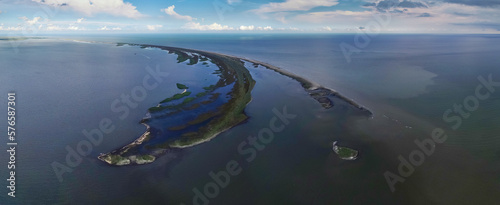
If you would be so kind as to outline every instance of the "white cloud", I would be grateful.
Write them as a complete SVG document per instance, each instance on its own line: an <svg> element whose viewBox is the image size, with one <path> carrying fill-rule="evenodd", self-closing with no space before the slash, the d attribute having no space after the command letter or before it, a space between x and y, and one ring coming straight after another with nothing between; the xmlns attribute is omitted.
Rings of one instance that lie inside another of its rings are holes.
<svg viewBox="0 0 500 205"><path fill-rule="evenodd" d="M40 17L34 17L34 18L30 20L30 19L24 16L19 18L22 19L26 24L30 25L30 26L35 24L39 22L39 20L43 19Z"/></svg>
<svg viewBox="0 0 500 205"><path fill-rule="evenodd" d="M106 26L104 26L98 29L99 30L111 30Z"/></svg>
<svg viewBox="0 0 500 205"><path fill-rule="evenodd" d="M283 31L304 31L296 27L289 27L287 28L278 28L274 30Z"/></svg>
<svg viewBox="0 0 500 205"><path fill-rule="evenodd" d="M274 30L271 26L267 26L265 27L261 28L263 27L258 27L258 30L268 30L266 31Z"/></svg>
<svg viewBox="0 0 500 205"><path fill-rule="evenodd" d="M80 23L86 19L83 18L79 18L81 19L77 19L77 23Z"/></svg>
<svg viewBox="0 0 500 205"><path fill-rule="evenodd" d="M70 26L66 29L71 30L82 30L77 26Z"/></svg>
<svg viewBox="0 0 500 205"><path fill-rule="evenodd" d="M261 27L260 26L258 27L252 26L254 25L246 26L243 25L239 27L239 30L244 31L251 31L255 30L260 31L270 31L274 30L271 26Z"/></svg>
<svg viewBox="0 0 500 205"><path fill-rule="evenodd" d="M47 31L58 31L63 30L63 28L59 26L50 24L48 24L46 28Z"/></svg>
<svg viewBox="0 0 500 205"><path fill-rule="evenodd" d="M425 7L407 8L403 10L384 13L381 13L375 9L364 11L344 11L340 10L332 11L311 12L300 14L290 17L289 21L297 23L302 22L316 24L321 28L322 24L327 23L333 26L331 31L347 32L345 31L356 32L360 30L371 32L388 32L437 33L453 33L481 31L484 32L492 32L499 28L495 22L487 20L500 18L500 8L478 7L464 5L443 3L435 3ZM385 22L379 22L383 19L390 19ZM421 18L422 14L427 14L425 18ZM324 27L320 30L326 31L329 30ZM485 28L480 28L483 24ZM379 18L374 17L379 16Z"/></svg>
<svg viewBox="0 0 500 205"><path fill-rule="evenodd" d="M47 24L45 28L46 31L78 31L85 30L85 28L71 25L66 27L64 26L51 24ZM42 29L43 25L41 25L37 28L40 30Z"/></svg>
<svg viewBox="0 0 500 205"><path fill-rule="evenodd" d="M3 28L3 23L1 27L0 25L0 30L9 31L19 31L23 30L23 27L19 26L15 27L9 27Z"/></svg>
<svg viewBox="0 0 500 205"><path fill-rule="evenodd" d="M333 29L331 27L327 26L323 27L322 26L321 30L326 31L332 31Z"/></svg>
<svg viewBox="0 0 500 205"><path fill-rule="evenodd" d="M185 20L190 21L195 20L197 19L190 17L192 16L182 15L181 15L174 11L175 5L173 5L169 7L164 9L161 9L162 12L164 12L169 15L177 19Z"/></svg>
<svg viewBox="0 0 500 205"><path fill-rule="evenodd" d="M123 30L119 27L116 27L110 28L106 26L104 26L98 29L99 30L104 31L108 31L113 30L111 31L116 31Z"/></svg>
<svg viewBox="0 0 500 205"><path fill-rule="evenodd" d="M223 25L215 23L208 25L201 25L200 23L192 22L188 22L182 27L186 29L197 30L208 31L227 30L234 30L234 28L226 25Z"/></svg>
<svg viewBox="0 0 500 205"><path fill-rule="evenodd" d="M297 11L307 11L313 8L323 6L330 7L328 6L333 6L338 4L338 0L285 0L287 1L278 3L274 2L263 5L257 9L253 10L254 12L259 13L272 13L276 12Z"/></svg>
<svg viewBox="0 0 500 205"><path fill-rule="evenodd" d="M243 25L239 27L239 30L254 30L255 28L253 25L249 26L243 26Z"/></svg>
<svg viewBox="0 0 500 205"><path fill-rule="evenodd" d="M158 29L164 27L161 25L147 25L147 29L151 31L154 31Z"/></svg>
<svg viewBox="0 0 500 205"><path fill-rule="evenodd" d="M122 0L98 0L94 1L84 0L32 0L39 3L48 5L56 7L66 8L70 8L76 11L80 12L89 16L100 13L104 13L109 14L116 16L122 16L130 18L136 18L144 16L130 3L126 2Z"/></svg>

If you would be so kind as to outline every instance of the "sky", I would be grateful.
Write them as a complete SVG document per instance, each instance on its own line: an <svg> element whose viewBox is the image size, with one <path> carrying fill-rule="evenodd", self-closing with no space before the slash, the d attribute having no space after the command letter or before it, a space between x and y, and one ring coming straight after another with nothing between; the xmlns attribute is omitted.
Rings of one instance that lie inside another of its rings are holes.
<svg viewBox="0 0 500 205"><path fill-rule="evenodd" d="M500 0L275 0L271 1L253 0L0 0L0 33L42 34L47 33L153 33L198 32L202 33L213 32L254 32L262 33L273 32L296 33L306 32L311 33L355 33L360 32L395 33L500 33Z"/></svg>

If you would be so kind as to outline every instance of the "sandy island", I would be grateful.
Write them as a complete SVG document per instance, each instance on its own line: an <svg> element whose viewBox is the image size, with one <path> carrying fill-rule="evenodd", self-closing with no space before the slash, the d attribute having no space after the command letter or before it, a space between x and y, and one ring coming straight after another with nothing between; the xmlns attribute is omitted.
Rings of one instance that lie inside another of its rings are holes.
<svg viewBox="0 0 500 205"><path fill-rule="evenodd" d="M245 62L251 62L255 67L259 65L298 81L309 95L317 101L326 109L333 107L333 102L327 97L336 97L361 110L371 115L369 110L350 99L331 89L322 86L292 73L269 64L254 60L216 53L191 49L142 44L118 43L117 46L129 45L144 48L158 48L177 55L178 62L183 62L189 60L188 65L193 65L201 61L209 60L220 68L220 79L216 84L205 88L206 92L198 93L195 97L191 97L191 92L187 91L188 87L182 84L177 84L178 88L185 91L164 100L157 106L149 109L151 113L167 110L175 110L168 114L178 114L188 110L196 109L201 106L215 102L221 93L214 92L219 87L232 86L231 91L226 94L231 96L228 102L221 105L215 110L209 110L184 125L167 128L176 131L186 131L176 139L153 145L147 145L144 150L143 144L148 142L152 137L147 118L141 121L147 128L146 132L133 142L119 149L100 155L99 159L109 164L118 166L134 164L145 164L153 162L158 157L164 154L170 149L176 149L194 146L212 139L221 133L245 121L248 117L244 112L245 107L251 100L251 92L255 83L249 71L245 66ZM175 105L163 105L170 102L181 102ZM208 96L208 100L194 103ZM196 130L189 129L196 126Z"/></svg>

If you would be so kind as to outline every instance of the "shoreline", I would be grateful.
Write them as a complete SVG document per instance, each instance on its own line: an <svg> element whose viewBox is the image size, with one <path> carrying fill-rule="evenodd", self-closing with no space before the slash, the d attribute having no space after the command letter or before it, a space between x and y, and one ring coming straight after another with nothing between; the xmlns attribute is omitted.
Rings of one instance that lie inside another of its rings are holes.
<svg viewBox="0 0 500 205"><path fill-rule="evenodd" d="M188 65L192 65L192 61L198 62L199 58L207 58L223 72L220 76L220 81L230 81L235 83L230 93L232 98L227 102L219 107L222 111L213 112L212 110L207 111L206 114L212 113L217 117L209 121L207 125L196 130L198 132L191 132L185 133L173 141L168 141L156 144L149 148L146 154L143 153L137 154L137 149L132 151L134 155L127 153L132 149L138 147L151 138L150 126L146 122L140 121L146 126L147 130L139 138L124 146L108 153L99 155L98 159L111 165L119 166L137 164L145 164L151 163L169 149L179 149L192 147L211 140L220 134L246 121L248 117L244 112L245 108L251 100L251 92L255 83L249 71L245 66L245 62L252 63L254 66L259 65L299 82L306 92L326 109L333 107L333 103L329 97L335 97L360 110L366 112L371 116L373 114L368 109L353 100L342 95L338 92L332 89L324 87L319 84L270 64L250 59L212 52L192 49L166 46L144 44L122 43L116 43L117 46L138 46L143 49L148 48L157 48L178 56L178 63L188 60ZM152 160L143 160L139 163L135 159L142 158L152 156ZM218 84L211 91L223 86Z"/></svg>
<svg viewBox="0 0 500 205"><path fill-rule="evenodd" d="M363 111L367 111L371 115L373 114L369 109L353 100L353 99L347 97L343 95L339 92L331 88L325 87L315 82L302 77L289 71L280 68L271 64L243 57L239 57L231 55L213 52L193 49L182 48L166 46L160 46L145 44L126 44L128 45L132 45L152 47L160 48L162 47L172 49L177 49L199 54L206 53L218 56L222 56L235 59L242 61L247 61L255 64L260 65L270 70L272 70L280 74L291 78L300 83L304 89L308 91L312 91L320 89L328 90L331 93L329 93L355 107Z"/></svg>
<svg viewBox="0 0 500 205"><path fill-rule="evenodd" d="M218 82L203 93L200 97L192 98L187 102L185 96L179 96L176 100L185 101L171 108L181 115L189 109L186 108L193 104L199 104L204 102L211 103L216 101L193 102L203 100L204 96L212 95L212 97L218 98L220 94L216 89L224 87L231 87L230 91L226 94L231 96L229 100L220 104L214 104L218 107L203 111L196 118L185 123L180 126L181 133L173 135L171 141L167 136L163 142L148 144L149 138L159 137L154 134L150 135L151 129L147 124L149 120L145 120L141 121L147 128L146 132L138 139L120 148L99 156L100 160L112 165L120 166L124 165L137 164L133 159L147 155L152 156L157 158L169 149L176 149L194 146L209 141L217 136L221 133L230 129L247 120L248 116L244 112L245 107L251 100L251 91L255 83L251 75L242 62L238 59L222 55L218 55L213 53L173 47L138 44L130 44L118 43L117 46L127 45L134 46L140 46L140 48L157 48L178 56L178 63L186 61L191 65L196 64L200 58L209 60L219 68L220 72ZM162 102L156 107L160 113L163 109L170 110L169 105L163 105ZM200 124L203 126L192 129L190 126L196 126ZM149 109L149 111L154 113L157 111ZM146 162L153 163L154 159Z"/></svg>

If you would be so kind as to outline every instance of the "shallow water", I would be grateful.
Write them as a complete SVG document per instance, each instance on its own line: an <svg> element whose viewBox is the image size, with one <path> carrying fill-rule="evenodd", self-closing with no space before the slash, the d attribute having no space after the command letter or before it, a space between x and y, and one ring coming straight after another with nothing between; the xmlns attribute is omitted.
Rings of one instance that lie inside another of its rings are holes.
<svg viewBox="0 0 500 205"><path fill-rule="evenodd" d="M20 44L18 53L14 53L8 42L0 42L1 71L10 75L0 75L2 93L16 91L18 98L18 196L15 201L1 197L8 204L123 203L143 203L192 204L193 188L200 190L212 180L208 173L224 170L229 161L236 160L242 168L241 174L230 178L231 183L209 202L215 204L442 204L495 203L500 186L498 122L500 92L494 92L454 131L442 118L443 113L472 94L479 83L478 77L491 75L500 82L498 37L477 35L453 36L413 35L383 35L376 37L362 53L354 55L351 63L347 63L338 46L342 42L353 42L353 35L186 35L153 36L127 35L122 36L86 38L98 41L159 44L214 51L263 61L293 72L338 91L371 109L374 118L356 114L356 110L337 101L334 108L326 110L306 93L298 82L261 67L247 66L257 83L252 93L253 99L244 112L251 117L247 122L223 133L209 142L182 150L175 155L162 157L150 165L123 167L111 167L97 160L97 155L120 147L136 139L146 128L138 122L146 115L148 108L179 91L174 85L181 79L198 79L202 75L200 70L176 62L176 56L162 51L132 47L117 47L111 44L91 44L52 40L28 40ZM437 145L435 152L402 183L397 184L394 194L390 191L383 174L387 171L397 173L399 155L406 157L417 148L413 140L429 138L432 129L442 127L449 137L445 143ZM59 182L51 167L52 161L65 162L66 146L74 147L85 137L81 131L97 128L102 118L110 118L116 127L72 172L64 175L64 182ZM146 67L155 68L157 64L169 74L122 120L110 109L112 102L141 84L148 72ZM257 136L260 130L267 127L274 116L273 109L282 110L284 106L297 117L280 132L274 134L274 139L248 163L249 154L240 154L237 147L250 136ZM333 141L361 152L356 161L342 161L330 150ZM7 178L6 172L0 172L0 178ZM3 154L0 161L7 161Z"/></svg>

